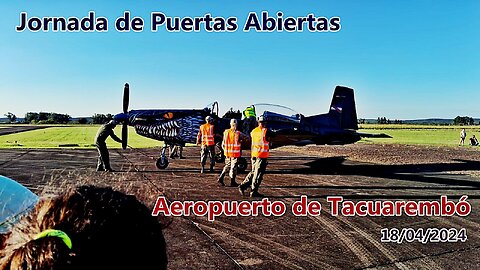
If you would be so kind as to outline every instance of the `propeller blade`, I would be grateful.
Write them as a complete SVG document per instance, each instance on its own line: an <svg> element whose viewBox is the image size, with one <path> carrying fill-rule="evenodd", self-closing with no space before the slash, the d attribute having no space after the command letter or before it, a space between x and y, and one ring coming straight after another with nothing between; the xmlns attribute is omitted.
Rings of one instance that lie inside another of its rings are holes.
<svg viewBox="0 0 480 270"><path fill-rule="evenodd" d="M124 151L127 147L128 143L128 124L126 123L125 122L122 126L122 147Z"/></svg>
<svg viewBox="0 0 480 270"><path fill-rule="evenodd" d="M123 113L127 113L128 112L129 98L129 85L130 84L126 83L124 88L123 99Z"/></svg>

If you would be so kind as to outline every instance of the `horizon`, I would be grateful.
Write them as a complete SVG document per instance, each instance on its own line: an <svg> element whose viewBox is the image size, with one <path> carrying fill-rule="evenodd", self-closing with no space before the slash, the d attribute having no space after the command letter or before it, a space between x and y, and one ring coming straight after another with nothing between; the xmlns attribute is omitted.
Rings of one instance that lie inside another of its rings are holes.
<svg viewBox="0 0 480 270"><path fill-rule="evenodd" d="M388 118L387 116L387 120L391 120L410 121L422 121L422 120L426 121L431 120L429 121L440 120L446 120L453 121L456 116L452 118L440 118L436 117L430 118L422 118L408 119L392 118ZM73 116L66 113L66 114L70 116L70 119L77 119L84 118L88 119L93 117L93 114L89 116ZM362 119L367 120L371 120L369 121L376 120L380 117L383 117L383 116L373 118L369 118L357 117L358 120ZM459 117L470 117L475 121L480 121L480 117L462 116ZM9 118L3 116L1 118L0 116L0 120L4 120ZM17 119L22 119L26 118L24 116L20 117L17 115ZM46 113L57 113L55 112L43 112Z"/></svg>

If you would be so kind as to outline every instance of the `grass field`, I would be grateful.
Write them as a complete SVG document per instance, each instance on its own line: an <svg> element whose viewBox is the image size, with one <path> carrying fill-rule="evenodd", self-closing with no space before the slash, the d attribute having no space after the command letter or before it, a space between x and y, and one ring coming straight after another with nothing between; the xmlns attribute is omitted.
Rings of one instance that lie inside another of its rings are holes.
<svg viewBox="0 0 480 270"><path fill-rule="evenodd" d="M391 143L404 144L425 145L448 146L458 146L460 138L460 132L462 128L465 128L467 133L467 137L464 144L469 145L469 139L472 135L476 135L477 139L480 135L480 126L468 126L464 127L460 126L440 126L418 125L388 125L366 124L361 124L359 132L370 133L384 133L394 137L390 139L377 138L373 139L369 138L362 139L363 142L372 143Z"/></svg>
<svg viewBox="0 0 480 270"><path fill-rule="evenodd" d="M94 148L93 141L99 126L97 125L73 125L71 126L62 126L36 130L0 136L0 148L57 148L61 145L61 147L86 148ZM394 137L390 139L376 138L368 138L362 139L361 143L388 143L422 145L451 146L458 146L461 126L434 126L412 125L388 125L362 124L360 128L359 132L370 133L384 133ZM141 148L158 147L164 143L137 135L133 128L129 126L129 137L128 144L135 148ZM478 138L480 135L480 126L465 127L467 132L466 146L469 142L468 140L474 133ZM106 141L109 148L120 148L121 145L110 138ZM121 137L121 127L117 126L115 132L117 136Z"/></svg>
<svg viewBox="0 0 480 270"><path fill-rule="evenodd" d="M79 125L75 126L70 126L54 127L6 135L0 136L0 148L56 148L60 145L72 145L69 147L80 148L94 148L94 139L97 131L100 126L98 125ZM128 144L135 148L143 148L154 147L163 145L164 143L137 135L133 127L129 127L129 133ZM121 148L121 145L110 138L107 139L107 144L109 148ZM117 136L121 138L121 126L117 126L114 131Z"/></svg>

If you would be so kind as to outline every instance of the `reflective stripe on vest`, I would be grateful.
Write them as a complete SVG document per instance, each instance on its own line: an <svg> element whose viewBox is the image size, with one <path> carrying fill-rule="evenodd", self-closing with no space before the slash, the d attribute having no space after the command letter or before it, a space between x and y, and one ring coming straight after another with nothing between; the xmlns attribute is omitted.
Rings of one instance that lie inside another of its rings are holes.
<svg viewBox="0 0 480 270"><path fill-rule="evenodd" d="M251 155L252 157L267 158L269 157L269 144L266 140L266 133L267 129L258 127L253 130L252 129L251 136L252 140Z"/></svg>
<svg viewBox="0 0 480 270"><path fill-rule="evenodd" d="M231 129L228 129L224 131L222 146L224 150L224 153L226 157L230 157L237 158L241 156L241 145L239 141L240 136L240 132L239 131L235 131Z"/></svg>
<svg viewBox="0 0 480 270"><path fill-rule="evenodd" d="M202 145L210 146L215 144L214 139L214 133L213 129L214 129L213 125L212 125L208 123L200 126L200 130L202 139Z"/></svg>

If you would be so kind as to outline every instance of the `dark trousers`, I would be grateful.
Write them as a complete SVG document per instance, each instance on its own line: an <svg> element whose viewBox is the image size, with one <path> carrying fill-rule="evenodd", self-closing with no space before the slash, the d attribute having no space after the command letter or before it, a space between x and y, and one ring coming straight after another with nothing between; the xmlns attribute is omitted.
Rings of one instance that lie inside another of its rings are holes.
<svg viewBox="0 0 480 270"><path fill-rule="evenodd" d="M96 145L99 156L98 157L97 167L97 171L100 170L100 171L107 170L111 170L109 157L109 153L106 144L97 143Z"/></svg>

